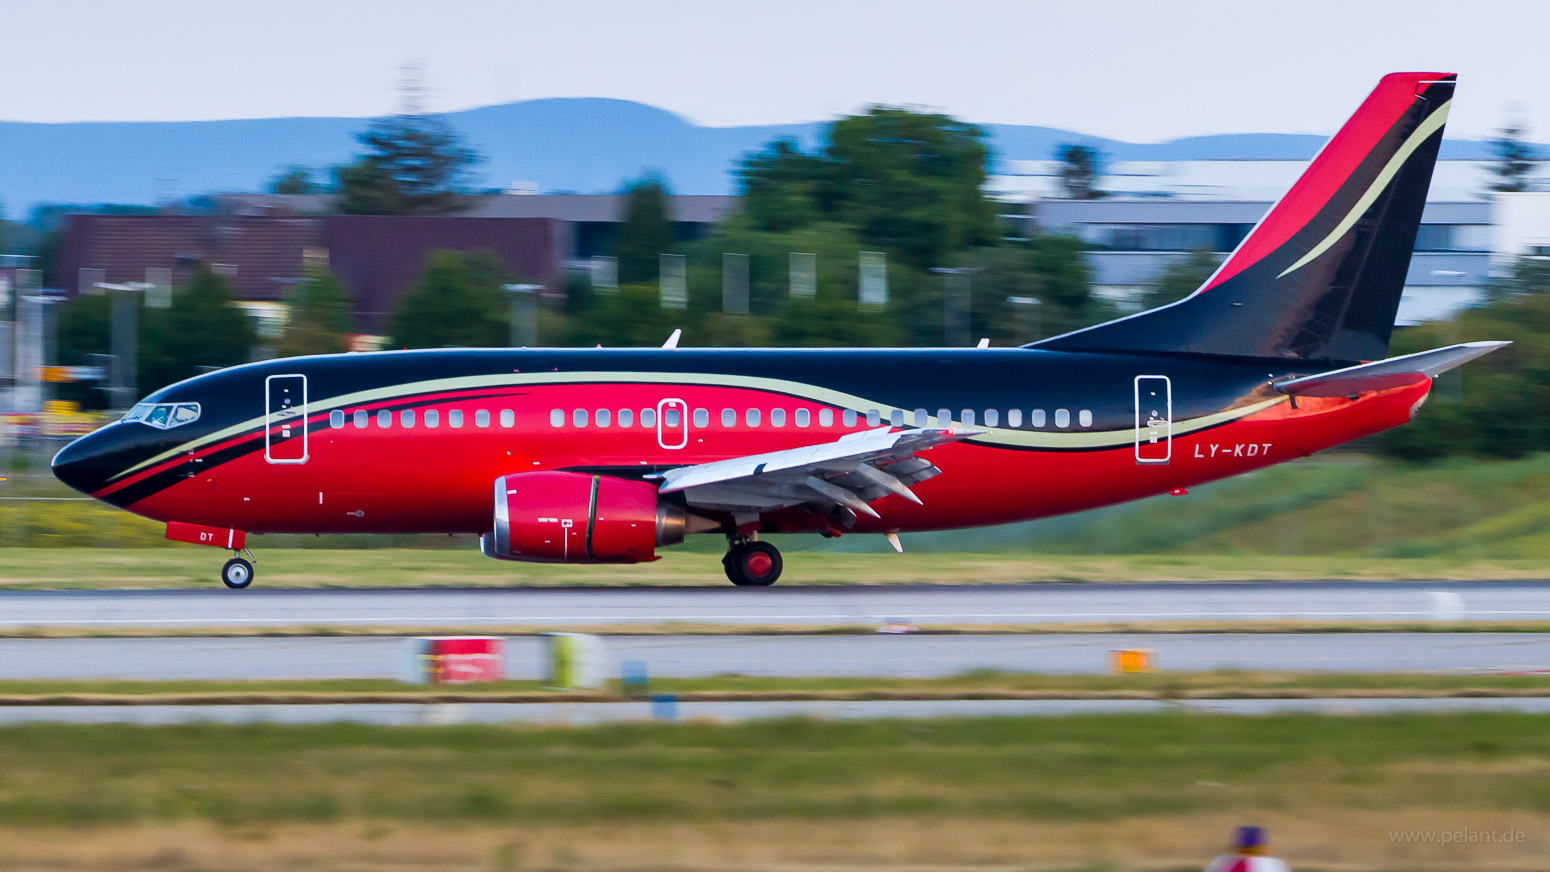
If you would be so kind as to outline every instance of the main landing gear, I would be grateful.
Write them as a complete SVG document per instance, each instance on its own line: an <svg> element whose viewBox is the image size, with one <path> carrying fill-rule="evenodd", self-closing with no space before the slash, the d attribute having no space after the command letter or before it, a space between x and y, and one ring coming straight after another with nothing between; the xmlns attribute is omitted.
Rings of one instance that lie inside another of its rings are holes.
<svg viewBox="0 0 1550 872"><path fill-rule="evenodd" d="M733 584L739 586L770 586L779 578L783 567L782 557L775 546L767 542L753 540L733 539L729 537L730 547L723 560L726 575Z"/></svg>
<svg viewBox="0 0 1550 872"><path fill-rule="evenodd" d="M224 564L221 573L221 579L225 586L231 589L244 589L250 586L255 574L252 561L239 556L235 556ZM251 553L244 551L246 553L251 557Z"/></svg>

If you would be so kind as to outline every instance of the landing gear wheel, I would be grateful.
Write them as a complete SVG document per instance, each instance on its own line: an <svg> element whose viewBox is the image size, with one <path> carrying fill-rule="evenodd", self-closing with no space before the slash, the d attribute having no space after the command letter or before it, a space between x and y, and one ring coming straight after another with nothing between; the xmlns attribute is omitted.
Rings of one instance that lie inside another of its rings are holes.
<svg viewBox="0 0 1550 872"><path fill-rule="evenodd" d="M226 562L221 573L221 578L226 587L233 589L245 589L252 583L254 576L253 565L247 560L240 557L234 557Z"/></svg>
<svg viewBox="0 0 1550 872"><path fill-rule="evenodd" d="M737 586L770 586L780 577L783 566L782 558L777 548L768 542L752 541L734 544L723 559L727 577Z"/></svg>

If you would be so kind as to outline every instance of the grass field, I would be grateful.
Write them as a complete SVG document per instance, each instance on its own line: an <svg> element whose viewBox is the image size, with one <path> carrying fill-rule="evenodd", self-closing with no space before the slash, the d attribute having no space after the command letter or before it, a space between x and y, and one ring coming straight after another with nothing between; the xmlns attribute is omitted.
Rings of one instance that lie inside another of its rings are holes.
<svg viewBox="0 0 1550 872"><path fill-rule="evenodd" d="M833 584L1213 581L1218 580L1283 580L1538 579L1550 576L1550 564L1532 559L1382 558L1199 555L1068 555L928 553L876 554L795 551L787 554L783 584ZM390 549L264 549L259 545L256 587L667 585L726 585L718 554L667 550L659 562L632 566L526 564L494 561L467 550ZM111 549L0 548L0 588L219 588L218 570L227 555L214 549L191 546L176 548Z"/></svg>
<svg viewBox="0 0 1550 872"><path fill-rule="evenodd" d="M930 868L1199 869L1237 823L1264 823L1295 869L1542 869L1550 802L1550 718L1516 714L1404 715L1356 718L1148 715L828 722L634 724L587 728L292 726L31 726L0 729L0 867L64 869L678 869ZM1523 831L1525 841L1441 847L1396 843L1394 831L1464 830Z"/></svg>

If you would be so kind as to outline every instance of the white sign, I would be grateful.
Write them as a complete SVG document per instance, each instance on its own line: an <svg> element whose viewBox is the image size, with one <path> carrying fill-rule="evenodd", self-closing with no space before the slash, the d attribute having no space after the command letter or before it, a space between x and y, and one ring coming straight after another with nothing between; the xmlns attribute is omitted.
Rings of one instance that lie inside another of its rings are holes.
<svg viewBox="0 0 1550 872"><path fill-rule="evenodd" d="M816 254L811 253L791 252L789 269L790 293L791 297L802 297L811 298L816 296Z"/></svg>
<svg viewBox="0 0 1550 872"><path fill-rule="evenodd" d="M885 253L862 251L860 257L859 304L864 305L886 305L888 301L888 283Z"/></svg>
<svg viewBox="0 0 1550 872"><path fill-rule="evenodd" d="M688 305L686 274L686 259L685 255L663 254L659 256L659 284L660 304L663 309L686 309Z"/></svg>

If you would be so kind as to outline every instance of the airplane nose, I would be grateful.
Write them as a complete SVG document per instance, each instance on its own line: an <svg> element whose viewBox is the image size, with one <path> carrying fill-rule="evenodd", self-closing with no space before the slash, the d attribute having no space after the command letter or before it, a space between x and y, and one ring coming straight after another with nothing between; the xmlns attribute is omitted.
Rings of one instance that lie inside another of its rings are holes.
<svg viewBox="0 0 1550 872"><path fill-rule="evenodd" d="M75 490L89 494L101 489L113 473L109 458L109 445L110 439L104 431L100 430L74 440L68 444L53 457L51 467L56 478Z"/></svg>

